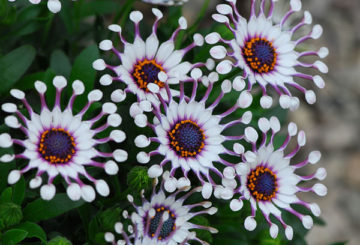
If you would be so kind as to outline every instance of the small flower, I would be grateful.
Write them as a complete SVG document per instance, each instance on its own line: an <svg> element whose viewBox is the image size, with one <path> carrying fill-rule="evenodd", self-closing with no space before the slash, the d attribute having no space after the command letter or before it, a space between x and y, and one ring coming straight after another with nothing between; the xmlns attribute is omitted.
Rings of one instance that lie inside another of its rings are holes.
<svg viewBox="0 0 360 245"><path fill-rule="evenodd" d="M58 236L54 238L48 242L48 245L72 245L72 244L67 238L60 236Z"/></svg>
<svg viewBox="0 0 360 245"><path fill-rule="evenodd" d="M9 184L14 184L19 180L21 175L30 170L36 168L38 173L30 182L30 188L36 188L42 186L40 190L41 197L46 200L52 199L57 191L52 181L60 174L68 184L67 193L70 199L75 200L83 199L88 202L95 200L95 192L92 186L84 184L79 175L83 176L89 181L94 183L97 191L101 195L106 197L109 193L109 188L105 180L97 180L87 173L85 166L104 168L107 174L116 174L118 170L117 164L111 160L105 163L97 162L96 158L113 158L120 163L127 159L127 152L118 149L110 153L101 152L95 147L112 140L120 144L125 138L125 133L119 130L113 130L107 138L96 138L95 136L110 127L118 127L121 123L121 116L115 113L118 108L112 103L104 103L99 114L87 121L82 118L92 104L102 98L101 90L92 90L88 95L88 102L78 114L73 114L72 108L76 97L84 93L84 84L80 81L74 81L72 85L73 92L66 107L63 111L60 104L62 91L67 85L66 79L61 76L57 76L52 80L56 90L55 103L53 109L49 109L45 100L46 85L39 81L35 82L35 87L40 96L41 112L36 113L25 98L25 93L13 88L10 93L15 98L21 100L27 110L28 118L14 103L6 103L2 105L2 111L15 114L5 117L5 124L12 128L19 128L26 135L25 139L13 139L8 133L0 134L0 147L9 148L13 143L21 146L26 149L21 153L14 155L5 154L0 158L1 162L9 162L15 159L29 159L28 165L20 170L14 170L9 173L8 180ZM106 123L96 128L92 127L108 114ZM42 177L45 172L48 176L48 183L42 185Z"/></svg>
<svg viewBox="0 0 360 245"><path fill-rule="evenodd" d="M191 190L189 186L179 188L174 194L167 195L163 187L164 181L157 192L154 184L153 192L151 196L150 201L146 200L142 192L142 206L137 206L134 202L134 198L128 194L128 200L136 210L129 216L128 211L123 212L124 219L129 219L131 224L126 229L123 224L119 222L115 224L115 229L116 233L121 235L123 240L116 241L114 233L108 232L105 233L105 240L113 244L140 245L156 244L157 245L167 245L188 244L189 241L193 240L205 245L208 243L197 238L195 232L189 230L198 229L207 230L214 234L218 232L215 228L193 224L189 220L198 215L207 214L213 215L217 212L217 208L211 207L212 203L208 201L204 201L199 203L187 204L183 204L187 199L195 193L201 191L202 187L198 187ZM163 176L168 176L169 172L165 172ZM203 210L199 210L200 207L207 208ZM184 191L184 195L178 196ZM196 209L198 210L195 212L191 210Z"/></svg>
<svg viewBox="0 0 360 245"><path fill-rule="evenodd" d="M47 6L50 11L54 13L56 13L60 11L61 9L61 2L58 0L48 0L47 2ZM38 4L42 1L40 0L29 0L30 3L34 4ZM15 2L17 0L8 0L11 2Z"/></svg>
<svg viewBox="0 0 360 245"><path fill-rule="evenodd" d="M310 32L306 35L294 40L294 34L301 27L311 24L312 20L311 14L307 11L304 12L304 16L300 22L289 30L285 24L291 15L301 10L301 0L290 0L290 10L282 17L280 23L276 23L273 14L275 0L271 0L269 10L266 12L266 1L262 1L260 5L260 11L256 15L256 0L252 0L250 20L247 20L240 16L236 7L236 0L227 0L230 4L221 4L216 7L219 14L214 14L213 17L217 22L224 23L227 27L234 35L234 39L230 40L222 39L218 33L211 33L204 39L210 44L214 44L220 41L229 47L231 51L228 51L221 45L213 47L210 52L213 58L222 59L228 56L234 59L234 63L229 60L224 60L219 63L216 68L219 73L224 74L229 73L233 67L238 67L244 70L244 77L248 79L248 90L251 90L253 85L257 83L261 87L262 91L261 106L268 109L272 104L272 98L267 95L267 87L272 86L280 96L280 103L281 107L295 110L299 104L299 99L293 96L288 88L290 86L295 88L305 94L306 101L310 104L315 103L316 99L315 93L298 84L294 79L301 78L312 81L320 88L324 88L324 80L318 75L314 76L297 71L296 67L305 68L313 68L322 73L327 73L329 68L320 60L315 61L313 64L300 61L301 58L309 56L317 56L324 59L328 54L328 49L323 47L318 51L294 51L298 46L308 39L318 39L322 33L322 27L319 25L315 25Z"/></svg>
<svg viewBox="0 0 360 245"><path fill-rule="evenodd" d="M21 206L11 202L3 202L1 203L0 204L0 229L3 230L8 229L6 228L12 227L19 224L23 218L23 214L22 211Z"/></svg>
<svg viewBox="0 0 360 245"><path fill-rule="evenodd" d="M295 173L295 171L309 164L314 164L318 162L321 156L320 152L316 151L311 152L303 162L292 164L291 160L294 156L306 142L305 134L302 130L297 134L297 126L293 123L289 123L287 137L281 146L275 150L273 143L275 135L280 129L280 123L276 117L271 117L270 120L261 117L258 123L259 127L263 134L260 146L257 146L258 135L254 128L249 127L245 129L245 139L251 143L253 150L245 152L242 156L242 162L236 165L236 174L230 178L240 180L240 187L234 189L234 193L240 193L241 197L231 201L230 206L233 211L237 211L241 209L243 205L242 200L250 200L251 208L251 215L245 219L244 224L246 229L251 231L255 229L257 224L254 218L258 208L260 209L270 226L270 234L274 239L278 234L278 226L271 221L270 213L280 221L284 228L287 239L291 240L293 236L293 228L284 222L280 208L293 214L299 218L306 229L311 229L313 222L311 216L300 213L292 208L290 205L295 204L301 205L310 210L316 216L320 216L320 207L315 203L308 203L298 198L296 194L299 192L313 192L320 196L326 195L327 191L326 187L322 184L318 183L311 187L302 187L297 185L301 182L303 183L314 179L323 180L326 176L326 169L320 168L313 174L306 176L302 176ZM292 137L297 136L297 145L294 150L287 154L284 153ZM271 128L272 133L269 140L267 135Z"/></svg>
<svg viewBox="0 0 360 245"><path fill-rule="evenodd" d="M153 4L162 5L170 6L177 5L181 5L189 1L187 0L141 0L144 2Z"/></svg>
<svg viewBox="0 0 360 245"><path fill-rule="evenodd" d="M243 135L232 136L223 135L225 130L239 124L248 124L253 116L250 111L245 112L242 117L232 121L227 120L227 123L220 122L240 108L246 108L251 104L252 98L250 94L246 91L242 93L234 105L226 111L220 114L215 114L214 111L220 103L223 96L231 90L231 81L225 80L221 85L221 92L211 105L208 99L211 94L214 82L218 80L218 73L211 73L209 78L205 77L201 78L202 82L208 85L207 89L204 95L201 99L196 99L198 83L196 79L200 79L201 71L195 69L192 73L195 82L188 82L187 84L193 85L192 93L188 98L184 92L184 83L180 81L180 93L178 102L173 99L171 95L167 96L170 100L165 100L159 95L162 104L158 106L154 106L154 124L148 123L146 115L140 114L135 117L135 123L141 127L149 126L157 136L148 138L144 135L139 135L135 140L136 146L143 148L147 147L153 142L159 145L156 149L148 153L144 152L138 153L137 160L141 163L148 163L153 155L161 155L165 157L159 165L152 165L149 169L149 175L151 178L160 176L166 163L171 163L171 177L168 181L173 181L177 169L181 169L182 175L187 178L189 170L192 170L204 186L203 194L204 198L209 198L216 183L211 177L211 173L214 173L223 179L223 175L213 163L218 162L223 165L231 167L233 165L220 157L220 154L226 154L235 155L237 154L224 147L224 142L242 139ZM166 191L171 191L173 185L169 185L170 190L165 186ZM166 90L171 93L169 89Z"/></svg>
<svg viewBox="0 0 360 245"><path fill-rule="evenodd" d="M112 50L122 63L117 66L112 66L105 63L102 59L96 60L93 64L94 69L99 70L103 70L107 68L117 74L113 77L108 74L103 75L100 80L101 85L109 85L114 81L119 81L126 84L125 94L123 90L115 90L112 96L113 102L118 102L125 99L126 92L130 92L136 95L139 102L145 100L159 104L156 94L158 90L165 99L167 95L165 88L165 84L178 84L180 80L185 81L191 78L186 74L195 67L205 66L201 63L192 64L182 61L184 56L192 49L197 46L202 46L204 42L203 37L199 34L194 34L194 42L184 48L179 50L175 50L175 40L179 32L187 28L187 23L184 17L179 18L179 26L174 32L168 41L160 43L157 36L157 29L159 22L163 16L162 12L157 9L153 8L151 12L156 16L156 20L153 26L152 33L145 41L141 38L139 27L140 22L143 18L143 14L138 11L133 11L130 15L130 19L135 25L135 38L133 43L127 42L121 33L122 31L121 27L117 25L110 25L109 29L119 34L120 40L124 46L124 52L118 51L113 45L112 40L103 40L99 46L103 51ZM210 59L207 63L208 68L213 66L213 60ZM177 95L176 91L172 90L172 95ZM150 105L147 111L152 110Z"/></svg>

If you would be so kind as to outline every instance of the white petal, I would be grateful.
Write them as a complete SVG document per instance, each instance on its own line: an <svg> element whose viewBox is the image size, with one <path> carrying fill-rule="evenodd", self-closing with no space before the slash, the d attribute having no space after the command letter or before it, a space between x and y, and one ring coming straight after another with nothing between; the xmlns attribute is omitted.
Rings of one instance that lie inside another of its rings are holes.
<svg viewBox="0 0 360 245"><path fill-rule="evenodd" d="M13 184L14 184L19 181L19 180L21 176L21 172L18 170L13 170L9 173L8 178L8 183L12 185Z"/></svg>
<svg viewBox="0 0 360 245"><path fill-rule="evenodd" d="M48 9L52 12L54 13L58 13L61 9L61 2L58 0L48 0L47 5Z"/></svg>
<svg viewBox="0 0 360 245"><path fill-rule="evenodd" d="M42 199L46 200L50 200L55 196L56 190L55 186L52 184L46 184L48 185L43 185L40 189L40 194L42 198Z"/></svg>
<svg viewBox="0 0 360 245"><path fill-rule="evenodd" d="M74 201L76 201L80 199L81 197L81 190L80 186L76 183L73 183L69 185L67 189L67 194L70 199Z"/></svg>
<svg viewBox="0 0 360 245"><path fill-rule="evenodd" d="M236 211L242 210L240 209L243 207L243 203L241 199L233 199L232 201L231 199L230 206L231 210Z"/></svg>
<svg viewBox="0 0 360 245"><path fill-rule="evenodd" d="M246 230L251 231L252 231L256 228L257 224L254 218L250 216L248 216L245 220L244 225Z"/></svg>
<svg viewBox="0 0 360 245"><path fill-rule="evenodd" d="M105 197L109 195L110 191L108 184L103 180L97 180L95 184L96 189L97 191L100 195Z"/></svg>
<svg viewBox="0 0 360 245"><path fill-rule="evenodd" d="M95 200L95 195L96 195L94 190L92 186L88 185L85 185L81 187L81 193L82 199L83 199L87 202L93 202L91 201Z"/></svg>

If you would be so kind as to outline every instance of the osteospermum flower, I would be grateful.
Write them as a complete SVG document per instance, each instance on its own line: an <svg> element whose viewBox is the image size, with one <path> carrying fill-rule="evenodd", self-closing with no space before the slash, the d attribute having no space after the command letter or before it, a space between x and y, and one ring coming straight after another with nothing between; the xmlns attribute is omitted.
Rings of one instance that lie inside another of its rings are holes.
<svg viewBox="0 0 360 245"><path fill-rule="evenodd" d="M60 11L61 9L61 2L58 0L48 0L47 2L47 6L50 11L54 13L56 13ZM38 4L42 1L40 0L29 0L30 3L34 4ZM15 2L17 0L8 0L11 2Z"/></svg>
<svg viewBox="0 0 360 245"><path fill-rule="evenodd" d="M141 163L148 163L153 155L162 155L164 158L159 165L152 165L149 169L149 173L150 177L157 177L161 175L164 167L167 163L171 162L171 177L166 182L165 188L170 192L174 190L172 182L176 182L175 175L177 169L181 169L183 176L187 177L190 170L196 175L203 185L203 193L204 198L209 198L213 189L217 185L211 176L211 173L215 173L218 177L223 178L223 175L213 163L218 162L224 166L231 166L233 165L219 156L222 154L228 154L232 155L236 154L222 145L227 141L243 139L243 135L225 135L224 131L238 124L246 124L250 122L252 115L250 111L245 112L242 117L222 124L222 120L232 114L239 108L246 108L251 104L252 98L248 92L244 91L234 105L226 111L220 114L213 113L221 101L224 95L231 91L231 82L228 80L222 81L220 93L213 103L206 105L206 102L211 103L207 100L213 88L213 84L218 78L218 74L214 73L210 74L209 78L205 77L201 78L202 82L208 85L207 91L201 99L196 99L198 83L196 79L200 79L201 74L200 70L193 70L192 75L194 79L192 93L188 99L184 92L184 83L180 81L180 93L178 102L173 99L171 95L167 96L168 102L159 95L162 104L158 106L155 105L153 112L155 116L153 124L147 122L147 118L144 114L140 114L135 117L135 122L140 127L150 126L157 136L148 138L144 135L140 135L134 140L137 147L147 147L153 142L158 144L157 149L148 153L144 152L139 152L136 159ZM234 84L241 83L240 79L236 78ZM167 93L171 93L167 86Z"/></svg>
<svg viewBox="0 0 360 245"><path fill-rule="evenodd" d="M153 4L162 5L170 6L175 5L180 5L185 3L189 1L187 0L141 0L144 2Z"/></svg>
<svg viewBox="0 0 360 245"><path fill-rule="evenodd" d="M5 133L0 135L0 147L9 147L13 144L19 145L26 149L22 153L14 155L5 154L0 158L1 162L9 162L15 159L28 159L28 163L22 170L13 170L9 173L8 180L9 184L14 184L19 180L21 175L32 169L37 169L36 175L30 182L30 188L36 188L41 186L40 192L42 199L49 200L54 197L56 189L53 183L56 176L61 175L67 184L67 193L70 199L75 200L83 199L90 202L95 199L95 192L92 186L84 184L79 176L84 176L86 180L94 183L97 191L101 195L106 197L109 193L109 188L105 180L98 180L87 173L85 166L92 166L105 169L106 174L117 174L118 166L114 161L110 160L105 163L99 162L93 159L106 158L115 158L116 161L121 162L127 160L127 153L119 149L109 153L100 151L95 147L111 140L121 143L125 138L125 133L119 130L113 130L108 137L96 139L96 135L111 127L118 127L121 122L121 116L115 113L118 108L112 103L104 103L101 112L89 120L84 120L83 117L91 105L102 98L101 90L92 90L88 95L88 102L79 113L73 114L72 108L76 97L84 93L84 84L77 80L72 83L73 92L65 109L61 109L61 93L68 83L63 76L57 76L52 80L56 90L55 104L51 111L48 107L45 100L46 85L39 81L35 82L35 87L40 96L41 108L40 113L35 112L26 99L24 92L13 88L10 93L13 97L22 101L27 111L28 117L12 103L6 103L2 105L2 111L15 114L5 117L5 124L12 128L19 128L25 135L25 139L16 139ZM107 115L107 121L101 126L94 128L94 125ZM48 176L47 184L42 185L42 177L46 172Z"/></svg>
<svg viewBox="0 0 360 245"><path fill-rule="evenodd" d="M191 78L186 74L193 68L206 65L202 63L191 64L182 61L183 57L192 49L197 46L201 46L204 42L203 37L199 34L194 34L194 42L184 48L179 50L175 50L174 43L179 31L187 28L187 23L184 17L179 18L179 26L174 32L168 41L160 43L157 36L157 28L160 20L163 16L162 12L157 9L153 8L152 11L157 18L153 26L152 33L144 42L140 34L139 24L143 17L142 13L138 11L133 11L130 15L130 19L135 23L135 38L132 44L127 42L121 33L121 27L117 25L110 25L109 29L119 34L120 40L124 46L123 52L118 51L113 45L111 40L105 40L100 43L99 47L103 50L112 50L122 63L117 66L106 65L103 59L96 60L93 64L93 67L98 70L103 70L107 68L117 74L113 77L108 74L103 75L100 80L101 85L108 85L115 81L120 81L126 84L125 92L131 92L137 96L138 101L150 101L153 103L159 103L156 94L158 90L165 99L167 95L165 88L165 84L178 84L180 80L184 81ZM111 98L116 102L123 100L127 94L120 90L115 90ZM210 59L207 64L208 67L214 66L214 62ZM172 95L177 95L173 89Z"/></svg>
<svg viewBox="0 0 360 245"><path fill-rule="evenodd" d="M259 13L256 15L256 0L251 0L251 13L249 21L239 15L235 5L237 0L227 0L230 4L221 4L216 7L219 14L214 14L213 18L217 21L225 24L234 35L234 39L230 40L222 39L218 33L211 33L206 37L206 41L211 44L222 42L230 48L229 50L220 45L212 48L210 52L213 57L221 60L227 56L235 61L225 60L221 61L216 68L219 73L225 74L231 71L233 67L238 67L244 70L244 78L248 78L248 90L251 90L254 84L258 84L261 88L263 94L260 101L263 108L269 108L272 104L272 98L267 95L267 87L272 86L280 96L280 105L284 108L289 108L294 111L299 105L299 100L292 95L288 87L293 87L305 94L306 101L310 104L315 103L316 99L314 91L308 90L293 79L298 78L306 79L312 81L320 88L324 88L324 80L318 75L314 76L297 71L296 67L305 68L313 68L323 73L328 73L328 68L322 61L318 60L311 64L299 59L309 56L317 56L324 59L328 54L328 49L323 47L318 51L296 51L299 45L309 39L318 39L322 33L322 29L320 25L315 25L308 34L297 39L294 38L296 32L301 27L312 23L312 19L311 14L305 10L304 16L299 23L289 29L285 25L291 15L301 10L301 0L290 0L290 10L283 17L279 23L275 23L273 16L274 5L275 0L270 0L270 6L268 11L266 11L266 0L261 1Z"/></svg>
<svg viewBox="0 0 360 245"><path fill-rule="evenodd" d="M116 233L121 235L122 239L116 241L115 235L110 232L105 233L105 240L113 244L140 245L166 245L189 244L188 242L192 240L207 245L208 243L196 237L196 232L192 231L194 229L208 230L212 233L217 233L216 229L211 227L203 226L192 223L189 220L196 216L207 214L213 215L217 212L217 208L211 207L212 203L208 201L204 201L199 203L183 204L187 199L195 193L201 191L202 187L193 188L189 191L190 187L180 187L177 192L167 195L163 187L163 182L157 192L155 184L153 192L149 201L142 195L142 206L135 205L132 195L128 195L128 199L136 210L129 216L128 211L124 211L123 216L133 224L126 227L120 222L115 224L115 229ZM167 171L164 175L170 175ZM180 194L186 192L182 195Z"/></svg>
<svg viewBox="0 0 360 245"><path fill-rule="evenodd" d="M303 187L298 184L315 179L323 180L326 176L326 169L320 168L313 174L306 176L302 176L295 173L295 171L309 164L314 164L318 162L321 156L320 152L316 151L311 152L307 158L302 162L296 164L291 162L294 156L306 142L305 132L301 131L297 134L297 126L293 123L289 123L287 137L279 148L275 149L273 143L275 135L280 129L280 124L276 116L269 119L261 118L258 122L259 127L263 134L261 142L259 146L257 146L258 135L254 128L249 127L245 129L245 139L251 143L253 149L242 155L242 162L236 165L236 170L230 178L238 179L241 185L234 190L234 194L238 193L242 196L238 199L233 199L230 204L231 209L236 211L242 208L243 204L242 200L250 200L251 208L251 215L246 218L244 222L245 228L250 231L255 229L257 224L254 218L259 208L270 226L270 233L273 238L277 237L278 233L278 227L270 218L270 213L283 225L287 239L291 240L293 236L293 230L291 226L285 223L282 217L282 212L286 211L292 213L300 219L306 229L311 229L313 222L311 216L302 214L294 209L291 205L296 204L301 205L308 209L316 216L320 216L320 207L315 203L308 203L298 198L296 194L300 192L313 192L320 196L326 195L327 191L326 187L322 183L317 183L311 187ZM297 144L294 150L287 154L284 152L288 145L292 137L297 136ZM271 128L272 133L269 140L267 135Z"/></svg>

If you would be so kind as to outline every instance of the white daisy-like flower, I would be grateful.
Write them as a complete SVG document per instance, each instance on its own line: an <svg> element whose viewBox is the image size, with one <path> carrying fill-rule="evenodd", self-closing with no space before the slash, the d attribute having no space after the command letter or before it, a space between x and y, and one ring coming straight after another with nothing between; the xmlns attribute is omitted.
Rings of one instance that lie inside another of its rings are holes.
<svg viewBox="0 0 360 245"><path fill-rule="evenodd" d="M61 9L61 2L58 0L48 0L47 2L47 6L50 11L54 13L58 13ZM38 4L42 1L40 0L29 0L30 3L34 4ZM15 2L17 0L8 0L11 2Z"/></svg>
<svg viewBox="0 0 360 245"><path fill-rule="evenodd" d="M122 31L121 27L117 25L110 25L109 29L119 34L120 40L123 44L124 48L123 52L118 51L113 45L112 40L103 40L99 46L103 51L111 50L121 61L120 65L114 66L106 64L104 60L100 59L96 60L93 64L94 69L99 70L103 70L107 68L115 73L113 77L108 74L103 75L100 80L101 85L109 85L114 81L118 81L123 82L126 86L125 93L121 90L114 90L112 97L113 101L117 102L125 99L126 92L130 92L136 95L139 102L144 100L159 104L160 103L156 95L159 90L164 99L167 95L165 88L165 84L178 84L180 80L185 81L191 78L187 75L189 71L196 67L206 66L210 68L214 68L214 61L209 59L207 63L198 63L192 64L188 62L182 61L185 55L196 46L202 46L204 42L203 37L199 34L194 34L194 42L182 49L176 50L174 43L179 32L187 28L187 23L184 17L179 18L179 27L175 30L170 39L160 44L157 34L157 29L159 22L163 16L160 10L153 8L152 11L156 18L151 35L144 41L140 35L139 24L143 18L143 14L138 11L133 11L130 15L130 19L135 25L135 38L132 44L127 42L121 33ZM172 95L177 95L176 91L172 90Z"/></svg>
<svg viewBox="0 0 360 245"><path fill-rule="evenodd" d="M211 176L212 172L222 179L224 174L212 163L217 162L226 167L230 167L234 165L221 158L220 154L229 155L235 155L237 154L223 146L225 142L242 139L244 135L227 135L223 132L237 124L248 124L251 120L253 114L249 111L244 112L241 118L236 117L234 121L228 120L238 108L246 108L252 103L252 96L246 91L243 92L233 106L226 111L220 114L214 112L225 94L231 91L231 82L228 80L222 81L220 95L211 103L207 100L211 94L214 82L218 80L218 73L211 73L209 77L204 77L200 78L201 73L199 69L192 72L194 81L186 84L193 85L192 93L188 98L184 92L184 83L180 81L180 93L178 102L174 100L171 95L166 97L170 98L167 102L159 95L162 104L158 106L154 106L153 112L155 116L153 124L147 121L146 115L140 114L135 117L135 123L141 127L149 126L157 136L148 138L144 135L139 135L135 140L136 146L143 148L147 147L153 142L159 145L156 149L148 153L143 151L138 153L137 158L139 162L144 164L149 162L151 157L155 155L162 155L164 158L159 165L153 164L149 169L149 173L150 177L157 177L161 175L164 167L167 163L171 163L171 177L168 182L174 181L177 169L181 169L182 176L187 177L190 170L194 173L204 186L203 193L203 198L209 198L213 190L217 185ZM198 84L197 78L208 85L207 89L204 95L201 99L196 99ZM171 184L165 186L169 192L173 189ZM236 78L237 82L241 83L241 79ZM167 86L166 86L168 93L171 93ZM222 122L225 117L226 123Z"/></svg>
<svg viewBox="0 0 360 245"><path fill-rule="evenodd" d="M109 141L122 142L125 138L124 132L120 130L113 130L107 138L97 138L96 135L105 131L110 127L118 127L121 123L121 116L115 113L117 109L116 105L112 103L104 103L101 112L91 119L83 120L84 115L94 102L101 100L103 93L99 90L93 90L88 95L88 102L79 113L73 114L72 108L76 97L84 93L85 88L83 83L77 80L72 83L73 92L65 109L61 109L61 93L67 85L66 79L61 76L57 76L52 80L56 90L55 103L53 109L49 109L45 100L45 95L47 88L46 84L40 81L35 81L35 87L40 96L41 108L40 113L35 112L26 99L24 92L16 89L10 91L11 95L22 102L27 111L26 115L13 103L6 103L2 105L2 111L15 114L5 117L5 124L11 128L20 129L25 135L25 139L16 139L5 133L0 135L0 147L5 148L10 147L14 144L22 146L25 150L21 153L13 155L7 154L1 156L0 161L9 162L15 159L28 159L28 163L22 170L12 170L8 176L8 184L14 184L19 180L21 175L32 169L37 169L37 175L29 182L30 188L36 188L41 186L40 191L41 197L46 200L52 199L56 191L53 181L60 174L67 183L67 193L70 199L75 200L83 199L88 202L95 200L95 192L93 187L84 183L80 176L84 176L87 181L94 183L97 192L102 196L107 196L110 189L104 180L96 179L87 173L85 166L92 166L105 169L106 174L115 175L118 171L118 166L114 161L110 160L105 163L94 160L98 158L113 158L120 163L127 159L127 152L120 149L108 153L99 151L96 147ZM107 120L103 125L93 128L94 124L98 124L107 115ZM48 177L48 182L42 185L44 172Z"/></svg>
<svg viewBox="0 0 360 245"><path fill-rule="evenodd" d="M187 0L142 0L143 2L159 5L171 6L176 5L181 5L189 1Z"/></svg>
<svg viewBox="0 0 360 245"><path fill-rule="evenodd" d="M262 132L262 138L259 147L256 143L259 137L255 129L251 127L245 128L245 138L252 146L253 150L245 152L242 156L242 162L236 165L236 172L229 178L236 179L240 182L240 186L234 189L234 194L241 194L240 198L235 198L230 202L230 206L233 211L237 211L241 209L243 205L243 200L249 200L251 205L251 215L246 218L244 222L245 228L251 231L255 229L257 224L254 218L259 208L270 226L270 234L273 238L277 237L279 228L270 219L271 213L283 225L287 239L291 240L293 236L293 230L291 226L285 223L282 217L282 213L284 210L293 214L299 218L306 229L310 229L313 225L313 220L311 216L302 214L291 207L292 204L296 204L301 205L308 209L316 216L320 216L320 207L315 203L308 203L298 198L296 194L300 192L313 192L320 196L326 195L327 189L323 184L317 183L311 187L303 187L298 185L314 179L323 180L326 176L326 170L323 168L318 168L316 172L307 176L302 176L295 173L295 171L309 164L316 164L320 159L321 155L319 151L312 151L305 160L299 163L290 163L294 156L306 142L305 134L303 131L297 132L297 125L291 122L288 126L288 134L282 145L278 149L274 149L273 141L276 134L280 129L280 123L276 117L271 117L270 120L261 117L258 122L259 127ZM294 150L287 154L284 153L292 137L297 136L297 144ZM271 129L270 140L267 136Z"/></svg>
<svg viewBox="0 0 360 245"><path fill-rule="evenodd" d="M198 238L193 230L194 229L208 230L212 233L218 232L215 228L199 225L189 222L193 217L205 214L213 215L217 212L217 208L213 207L211 202L207 201L203 201L199 203L184 204L189 197L198 192L201 192L202 187L193 188L191 191L189 186L182 186L173 194L167 195L163 187L164 183L161 183L159 190L156 190L156 183L154 186L153 192L149 201L142 195L142 206L137 206L134 202L134 198L128 194L128 200L136 210L129 216L128 211L125 210L123 214L124 218L129 219L132 224L125 228L121 222L115 223L115 232L123 237L117 241L114 233L108 232L105 233L105 240L115 245L123 244L124 245L186 245L190 241L196 241L201 244L208 245L208 243ZM168 177L168 171L163 174ZM206 208L201 210L201 207ZM186 192L182 195L180 194Z"/></svg>
<svg viewBox="0 0 360 245"><path fill-rule="evenodd" d="M279 23L275 23L276 19L272 17L276 0L270 0L269 9L265 10L267 5L265 0L261 0L259 13L256 13L256 0L252 0L250 17L248 21L240 15L235 5L237 0L227 0L230 4L221 4L217 6L218 14L214 14L213 17L217 22L224 23L227 27L234 35L234 39L228 40L223 39L218 33L211 33L204 39L210 44L223 43L229 47L229 51L221 45L215 46L211 49L210 53L214 58L221 59L228 57L232 58L234 62L227 59L220 62L217 66L217 71L222 74L229 73L233 67L238 67L244 70L244 77L248 79L248 90L251 90L254 84L258 84L262 88L261 106L268 109L272 104L272 98L267 95L267 87L271 86L280 96L280 103L281 107L295 110L299 105L299 99L293 96L288 87L293 87L305 94L306 101L310 104L315 103L316 97L313 90L308 90L293 79L298 78L306 79L314 82L317 87L324 88L324 80L318 75L314 75L306 74L296 70L296 68L313 68L322 73L328 73L328 68L322 61L317 60L313 63L307 63L300 58L311 56L317 56L322 59L328 55L328 49L323 47L316 51L295 51L305 49L298 46L308 39L318 39L322 33L322 27L319 25L314 25L312 29L308 34L296 39L294 37L297 30L302 27L312 23L312 19L311 14L307 11L304 12L304 16L299 23L290 28L286 28L286 24L290 16L300 11L302 6L301 0L290 0L290 9L283 17Z"/></svg>

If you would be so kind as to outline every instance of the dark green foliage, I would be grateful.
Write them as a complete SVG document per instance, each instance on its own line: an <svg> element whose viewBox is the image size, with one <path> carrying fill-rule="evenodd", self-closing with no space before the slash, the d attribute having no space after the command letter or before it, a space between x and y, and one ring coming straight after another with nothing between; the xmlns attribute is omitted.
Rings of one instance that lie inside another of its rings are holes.
<svg viewBox="0 0 360 245"><path fill-rule="evenodd" d="M127 181L128 187L132 194L135 195L139 195L141 190L149 190L151 187L152 179L148 177L147 171L149 170L145 167L140 166L136 166L130 170L127 176Z"/></svg>
<svg viewBox="0 0 360 245"><path fill-rule="evenodd" d="M54 238L48 242L48 245L72 245L72 243L67 239L64 237L58 236Z"/></svg>
<svg viewBox="0 0 360 245"><path fill-rule="evenodd" d="M23 217L21 207L16 204L12 203L0 203L0 230L3 230L17 224L19 224Z"/></svg>
<svg viewBox="0 0 360 245"><path fill-rule="evenodd" d="M27 0L18 0L14 3L10 3L6 0L0 0L0 104L11 101L8 91L12 88L17 88L25 91L29 100L37 110L41 107L38 97L33 90L35 81L40 80L48 85L47 100L52 107L55 90L51 84L55 75L64 75L70 84L75 80L84 81L86 92L100 87L98 82L101 72L97 73L92 67L93 61L101 57L115 65L120 63L116 56L98 51L97 44L104 39L112 39L116 47L118 42L117 35L108 31L107 25L111 23L120 24L123 28L126 39L133 40L133 25L128 19L129 12L134 8L135 0L62 0L62 11L55 15L48 11L44 0L38 5L30 5ZM106 198L97 197L93 203L86 203L82 201L73 202L66 195L65 186L60 177L56 178L57 194L51 201L45 201L39 198L39 190L33 190L28 187L28 182L35 175L31 170L13 186L7 187L7 176L10 170L25 165L24 161L0 164L0 245L27 244L69 245L73 244L100 245L106 244L104 240L104 233L114 229L114 224L122 219L121 212L126 209L133 210L126 198L127 193L133 195L136 203L140 203L140 192L150 193L153 181L147 174L148 168L136 163L136 155L138 151L133 142L135 136L142 132L151 133L150 129L138 129L128 114L129 107L136 97L132 95L127 95L127 100L117 106L124 121L120 127L127 135L127 140L121 144L110 143L103 145L101 151L110 152L118 148L125 149L129 154L129 160L119 164L119 175L109 177L97 169L89 168L89 172L97 179L105 179L109 184L112 194ZM214 216L196 217L190 221L199 225L216 227L220 232L215 234L202 230L197 231L198 237L215 245L304 245L307 231L302 226L301 222L289 213L284 214L284 219L294 227L294 241L287 242L281 228L277 239L273 239L269 236L268 225L264 218L258 214L256 218L259 227L253 232L245 231L244 220L249 214L248 202L240 212L232 212L227 202L212 200L215 206L220 209ZM204 34L217 31L225 38L231 38L231 33L223 25L209 24L201 18L205 14L202 9L194 25L187 30L180 32L176 43L177 47L184 47L193 41L192 35L197 32ZM164 10L164 20L160 22L158 33L160 41L167 40L178 25L178 19L182 14L182 7L172 7ZM255 125L257 119L264 116L277 115L282 124L286 122L287 112L279 107L264 111L259 104L260 96L255 95L253 104L250 108L253 114L251 125ZM196 48L185 57L191 62L205 62L209 56L210 46L204 44L204 48ZM92 106L86 116L90 116L99 111L103 102L108 101L112 90L124 87L119 83L114 83L110 86L101 88L104 93L104 100ZM222 109L226 109L237 100L239 93L233 91L221 101ZM151 31L153 16L150 21L141 22L141 28L145 38ZM87 95L77 99L74 106L76 113L87 102ZM221 80L233 78L243 73L237 69L225 76L221 76ZM221 82L217 82L210 98L214 100L220 92ZM4 114L1 110L0 133L10 131L3 123ZM0 149L0 154L18 152L20 148L12 147L8 149ZM275 139L275 146L281 145L285 136L277 135ZM319 225L325 225L322 220L314 217L314 222ZM238 118L246 111L239 109L234 116ZM71 89L69 85L64 96L69 98ZM345 241L330 245L346 245ZM298 210L306 215L310 213L306 210ZM244 129L240 127L231 130L237 131ZM152 16L148 7L146 14Z"/></svg>

